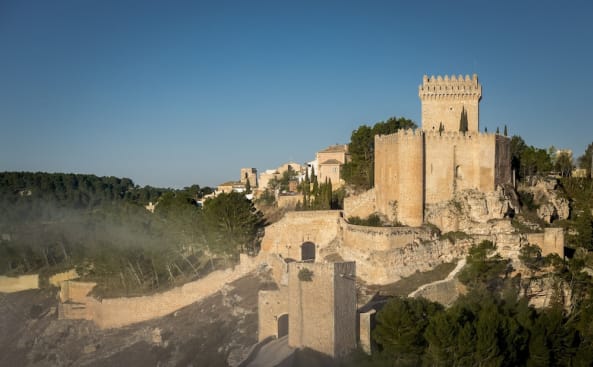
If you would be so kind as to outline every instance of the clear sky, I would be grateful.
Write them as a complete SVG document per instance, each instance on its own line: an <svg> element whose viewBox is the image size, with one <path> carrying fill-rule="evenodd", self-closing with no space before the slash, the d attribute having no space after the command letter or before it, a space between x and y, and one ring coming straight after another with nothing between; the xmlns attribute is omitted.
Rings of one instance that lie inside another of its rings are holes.
<svg viewBox="0 0 593 367"><path fill-rule="evenodd" d="M403 116L420 123L418 88L423 75L477 74L483 86L480 126L491 131L508 124L509 134L519 134L530 146L571 148L578 157L593 140L593 1L320 1L251 1L0 0L0 170L89 173L132 178L136 184L178 188L194 184L213 185L239 177L240 167L256 167L260 172L291 160L301 163L313 159L315 152L331 144L348 142L351 132L363 123L371 125L392 116Z"/></svg>

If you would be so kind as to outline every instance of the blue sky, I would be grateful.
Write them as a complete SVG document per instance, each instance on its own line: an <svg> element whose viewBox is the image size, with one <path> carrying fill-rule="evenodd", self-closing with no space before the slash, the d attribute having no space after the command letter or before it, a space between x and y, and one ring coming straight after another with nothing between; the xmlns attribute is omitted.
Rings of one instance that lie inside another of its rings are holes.
<svg viewBox="0 0 593 367"><path fill-rule="evenodd" d="M426 1L420 2L376 1L196 1L54 0L50 1L0 0L0 170L90 173L132 178L137 184L179 188L193 184L213 185L239 177L240 167L273 168L289 160L303 162L314 159L315 152L331 144L348 142L351 132L363 123L369 125L392 116L403 116L420 123L418 88L423 75L477 74L483 86L480 126L492 131L505 125L529 144L546 148L550 146L573 149L576 157L593 141L593 1Z"/></svg>

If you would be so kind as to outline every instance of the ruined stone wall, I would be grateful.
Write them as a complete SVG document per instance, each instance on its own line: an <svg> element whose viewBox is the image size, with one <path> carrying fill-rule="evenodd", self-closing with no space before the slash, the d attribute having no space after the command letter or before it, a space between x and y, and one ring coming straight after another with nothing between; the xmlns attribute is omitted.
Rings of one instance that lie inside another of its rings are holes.
<svg viewBox="0 0 593 367"><path fill-rule="evenodd" d="M349 224L344 221L342 223L342 232L343 238L342 246L357 249L361 251L386 251L403 247L415 241L429 240L433 237L431 233L428 229L421 227L374 227Z"/></svg>
<svg viewBox="0 0 593 367"><path fill-rule="evenodd" d="M445 76L444 78L440 76L423 77L423 84L419 86L419 94L422 104L422 129L426 131L438 131L441 123L443 124L445 131L459 131L462 112L463 110L467 115L468 131L479 131L479 102L481 98L482 88L478 81L477 75L475 73L470 80L469 74L464 77L460 75Z"/></svg>
<svg viewBox="0 0 593 367"><path fill-rule="evenodd" d="M278 318L283 314L288 314L288 287L280 287L280 290L264 291L259 291L258 296L258 341L261 341L270 336L278 337ZM290 318L289 320L289 329L290 327Z"/></svg>
<svg viewBox="0 0 593 367"><path fill-rule="evenodd" d="M0 276L0 293L11 293L26 290L39 288L39 277L37 273L32 275L23 275L16 277Z"/></svg>
<svg viewBox="0 0 593 367"><path fill-rule="evenodd" d="M354 195L344 198L344 211L344 218L355 217L365 218L377 211L376 206L376 193L374 188L357 195Z"/></svg>
<svg viewBox="0 0 593 367"><path fill-rule="evenodd" d="M376 200L377 210L385 215L391 220L396 220L406 225L415 226L420 226L423 221L424 191L424 134L419 130L400 130L396 133L382 136L375 136L375 189L377 196Z"/></svg>
<svg viewBox="0 0 593 367"><path fill-rule="evenodd" d="M355 329L356 321L355 263L289 263L289 269L289 346L297 348L310 348L330 356L339 356L354 348L356 343ZM302 268L312 271L312 279L308 281L299 279L299 272Z"/></svg>
<svg viewBox="0 0 593 367"><path fill-rule="evenodd" d="M289 258L297 260L301 260L301 245L305 242L313 242L316 246L316 251L318 255L319 249L328 245L337 238L339 227L338 222L341 216L340 211L302 211L298 212L287 212L281 220L266 227L264 239L262 239L261 250L263 252L280 254L283 258Z"/></svg>

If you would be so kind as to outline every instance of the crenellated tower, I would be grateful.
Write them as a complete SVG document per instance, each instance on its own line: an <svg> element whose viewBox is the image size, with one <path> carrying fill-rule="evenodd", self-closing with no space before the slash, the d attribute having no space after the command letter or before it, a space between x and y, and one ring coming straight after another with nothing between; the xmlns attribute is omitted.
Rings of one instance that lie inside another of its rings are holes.
<svg viewBox="0 0 593 367"><path fill-rule="evenodd" d="M479 104L482 94L482 86L479 84L477 75L473 74L471 78L468 74L464 77L460 75L430 77L424 75L422 85L419 86L419 96L421 100L422 108L422 129L426 131L439 131L439 129L446 131L460 131L479 132Z"/></svg>

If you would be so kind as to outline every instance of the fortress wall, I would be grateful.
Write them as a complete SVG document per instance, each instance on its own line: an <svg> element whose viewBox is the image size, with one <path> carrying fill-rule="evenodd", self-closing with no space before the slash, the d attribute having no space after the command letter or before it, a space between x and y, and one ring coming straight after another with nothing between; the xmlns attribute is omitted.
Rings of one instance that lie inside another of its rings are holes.
<svg viewBox="0 0 593 367"><path fill-rule="evenodd" d="M288 345L295 348L309 347L328 355L333 355L334 351L334 278L334 263L289 263L289 334ZM301 281L298 276L300 270L306 268L313 272L311 281Z"/></svg>
<svg viewBox="0 0 593 367"><path fill-rule="evenodd" d="M313 242L317 247L317 251L332 242L338 236L339 220L341 216L341 212L337 211L303 211L299 212L288 212L281 220L266 227L264 238L262 239L261 250L263 252L280 254L283 258L291 258L297 260L301 260L301 244L308 241Z"/></svg>
<svg viewBox="0 0 593 367"><path fill-rule="evenodd" d="M479 134L477 137L477 144L475 147L476 153L475 161L478 171L476 172L478 179L475 180L477 185L473 187L476 188L483 192L491 192L495 190L496 160L496 134Z"/></svg>
<svg viewBox="0 0 593 367"><path fill-rule="evenodd" d="M558 255L562 258L564 257L564 247L565 241L564 232L562 228L545 228L543 233L530 233L526 234L527 239L528 243L539 246L542 251L542 256L546 256L550 254L554 253Z"/></svg>
<svg viewBox="0 0 593 367"><path fill-rule="evenodd" d="M434 204L451 200L456 192L471 189L477 189L484 192L491 192L495 190L495 175L500 175L500 181L509 182L510 171L509 163L504 159L508 159L508 139L494 134L490 134L471 132L465 133L445 131L441 133L427 132L425 138L426 144L426 166L425 170L426 182L426 204ZM497 169L506 169L509 170L499 174ZM501 153L497 155L497 149Z"/></svg>
<svg viewBox="0 0 593 367"><path fill-rule="evenodd" d="M421 130L400 130L396 133L382 136L375 136L375 177L376 207L378 211L387 216L389 220L396 220L406 225L417 226L421 225L423 220L424 188L424 136Z"/></svg>
<svg viewBox="0 0 593 367"><path fill-rule="evenodd" d="M53 286L59 287L62 282L79 278L79 275L77 274L76 269L72 269L65 272L55 274L49 277L49 284Z"/></svg>
<svg viewBox="0 0 593 367"><path fill-rule="evenodd" d="M397 206L397 220L403 224L411 226L419 226L423 224L424 202L424 136L421 131L406 131L408 134L397 134L403 137L399 145L398 164L400 169L399 173L400 177L397 183L399 186L399 198Z"/></svg>
<svg viewBox="0 0 593 367"><path fill-rule="evenodd" d="M376 206L377 211L387 216L389 220L395 219L395 215L394 204L398 201L399 195L399 185L395 184L399 179L399 161L397 155L399 154L398 143L398 134L391 134L389 135L379 135L375 136L375 168L374 172L375 178Z"/></svg>
<svg viewBox="0 0 593 367"><path fill-rule="evenodd" d="M67 319L73 319L80 318L92 320L101 328L110 328L119 327L167 315L181 308L215 294L224 285L234 281L245 275L256 267L256 260L241 254L241 264L233 269L215 271L200 279L155 295L138 297L124 297L99 300L86 296L96 284L68 281L63 283L60 295L61 302L71 302L60 304L60 317Z"/></svg>
<svg viewBox="0 0 593 367"><path fill-rule="evenodd" d="M278 195L277 200L277 207L280 208L287 208L294 209L299 201L300 202L302 203L303 199L302 195L298 194L300 195Z"/></svg>
<svg viewBox="0 0 593 367"><path fill-rule="evenodd" d="M454 166L456 148L464 139L463 135L457 132L445 131L441 133L435 132L426 133L425 141L426 149L426 157L425 178L426 182L425 195L426 204L432 204L444 201L449 200L453 197L454 189L454 175L455 171Z"/></svg>
<svg viewBox="0 0 593 367"><path fill-rule="evenodd" d="M96 283L92 282L65 281L61 284L59 296L61 302L67 302L82 303L86 302L88 295L96 285Z"/></svg>
<svg viewBox="0 0 593 367"><path fill-rule="evenodd" d="M0 293L10 293L39 288L39 278L38 274L33 274L31 275L23 275L16 277L0 276Z"/></svg>
<svg viewBox="0 0 593 367"><path fill-rule="evenodd" d="M288 287L282 287L278 290L268 291L259 291L258 296L258 341L261 341L270 336L278 337L278 318L280 315L288 313ZM289 320L289 329L290 327L290 318Z"/></svg>
<svg viewBox="0 0 593 367"><path fill-rule="evenodd" d="M344 198L344 217L356 217L365 218L377 211L375 197L376 193L374 188L357 195L355 195Z"/></svg>
<svg viewBox="0 0 593 367"><path fill-rule="evenodd" d="M288 274L288 265L280 255L273 253L265 253L261 252L258 256L260 263L263 262L267 264L272 270L272 276L274 280L278 286L283 285L287 285L288 279L287 272Z"/></svg>
<svg viewBox="0 0 593 367"><path fill-rule="evenodd" d="M341 263L335 263L333 276L334 286L334 308L333 312L334 316L334 351L332 355L340 357L347 355L350 351L356 347L357 334L356 321L357 300L356 299L356 262L343 262Z"/></svg>
<svg viewBox="0 0 593 367"><path fill-rule="evenodd" d="M542 249L542 255L545 256L554 253L560 256L560 258L564 258L564 249L565 241L564 232L562 228L544 228L544 239Z"/></svg>
<svg viewBox="0 0 593 367"><path fill-rule="evenodd" d="M403 247L417 240L427 240L431 239L431 232L421 227L374 227L349 224L343 221L343 246L364 251L387 251Z"/></svg>
<svg viewBox="0 0 593 367"><path fill-rule="evenodd" d="M435 98L422 100L422 128L425 130L431 130L438 131L441 121L446 131L459 131L460 127L461 114L463 109L467 112L468 124L468 131L476 131L480 128L478 127L479 115L479 105L477 100L466 98L458 98L440 99Z"/></svg>

